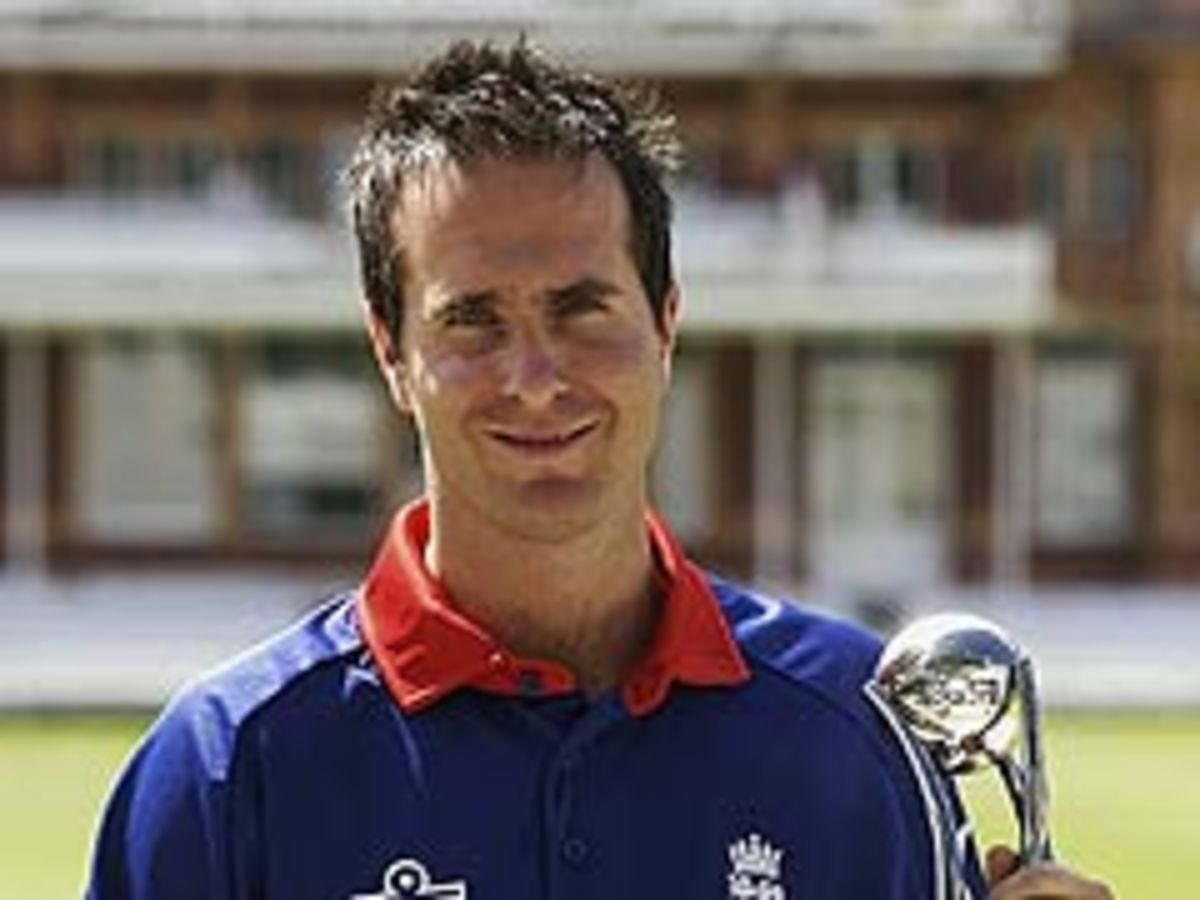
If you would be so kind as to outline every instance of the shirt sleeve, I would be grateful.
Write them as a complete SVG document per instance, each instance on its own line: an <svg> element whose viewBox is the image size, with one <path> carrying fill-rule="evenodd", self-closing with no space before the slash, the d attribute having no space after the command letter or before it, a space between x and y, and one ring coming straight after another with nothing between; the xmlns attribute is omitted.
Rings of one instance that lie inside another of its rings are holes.
<svg viewBox="0 0 1200 900"><path fill-rule="evenodd" d="M192 699L173 704L152 728L122 772L104 810L95 843L85 900L231 900L234 896L228 862L226 773L229 741L216 710Z"/></svg>

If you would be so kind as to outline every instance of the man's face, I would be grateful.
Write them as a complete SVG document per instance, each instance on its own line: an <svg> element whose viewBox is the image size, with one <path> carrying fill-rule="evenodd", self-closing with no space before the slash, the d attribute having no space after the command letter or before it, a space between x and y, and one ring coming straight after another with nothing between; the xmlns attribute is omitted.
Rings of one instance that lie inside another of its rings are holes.
<svg viewBox="0 0 1200 900"><path fill-rule="evenodd" d="M564 539L609 516L638 515L645 500L645 470L656 437L660 405L668 378L676 302L672 294L662 324L655 321L630 253L628 206L614 169L598 156L580 162L487 160L464 167L448 162L409 182L398 203L392 229L406 251L403 336L391 385L398 404L414 416L422 441L428 489L439 514L474 517L521 536L545 540ZM378 322L373 325L377 345L387 337Z"/></svg>

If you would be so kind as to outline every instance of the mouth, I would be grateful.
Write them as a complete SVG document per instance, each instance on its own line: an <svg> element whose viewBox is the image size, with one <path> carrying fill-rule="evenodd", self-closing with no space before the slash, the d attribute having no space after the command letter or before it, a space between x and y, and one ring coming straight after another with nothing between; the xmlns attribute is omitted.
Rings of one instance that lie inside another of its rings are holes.
<svg viewBox="0 0 1200 900"><path fill-rule="evenodd" d="M573 447L598 427L598 422L591 421L571 428L545 431L533 430L492 429L488 431L489 437L503 445L523 453L535 455L551 455Z"/></svg>

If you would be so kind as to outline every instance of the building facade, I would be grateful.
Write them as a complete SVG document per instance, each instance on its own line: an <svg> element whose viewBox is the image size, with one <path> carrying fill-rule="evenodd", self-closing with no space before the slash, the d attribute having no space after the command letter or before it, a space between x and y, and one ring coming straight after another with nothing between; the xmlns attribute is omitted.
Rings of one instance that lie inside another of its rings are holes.
<svg viewBox="0 0 1200 900"><path fill-rule="evenodd" d="M420 484L414 437L390 408L362 337L354 261L338 179L370 86L401 73L448 39L523 32L597 69L655 82L676 111L691 152L678 188L677 252L685 303L684 332L654 485L658 501L699 556L739 577L868 597L987 587L1115 581L1148 585L1200 581L1200 105L1200 3L965 0L814 3L441 3L122 5L113 9L45 0L0 13L0 570L51 579L140 570L357 571L391 507Z"/></svg>

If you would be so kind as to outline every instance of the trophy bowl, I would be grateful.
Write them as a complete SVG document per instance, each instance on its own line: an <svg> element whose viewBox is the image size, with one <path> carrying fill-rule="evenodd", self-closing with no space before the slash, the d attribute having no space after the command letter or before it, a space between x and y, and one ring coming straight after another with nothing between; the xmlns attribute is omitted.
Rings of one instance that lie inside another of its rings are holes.
<svg viewBox="0 0 1200 900"><path fill-rule="evenodd" d="M1000 627L978 616L961 613L944 613L917 619L888 642L876 666L873 685L908 731L926 748L946 775L957 776L996 766L999 771L1019 823L1021 855L1026 863L1051 859L1046 816L1048 797L1042 748L1040 716L1032 659Z"/></svg>
<svg viewBox="0 0 1200 900"><path fill-rule="evenodd" d="M1021 652L1000 628L977 616L950 612L916 620L888 643L877 666L876 683L915 736L928 746L945 770L954 776L991 766L996 756L1010 752L1016 733L1013 713L1017 695L1016 684Z"/></svg>

